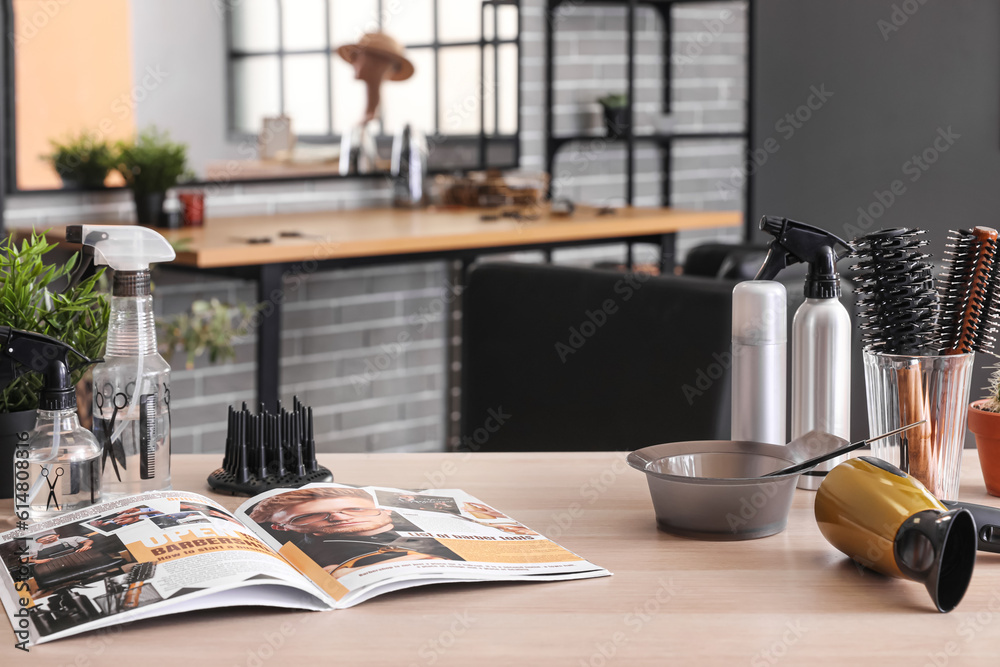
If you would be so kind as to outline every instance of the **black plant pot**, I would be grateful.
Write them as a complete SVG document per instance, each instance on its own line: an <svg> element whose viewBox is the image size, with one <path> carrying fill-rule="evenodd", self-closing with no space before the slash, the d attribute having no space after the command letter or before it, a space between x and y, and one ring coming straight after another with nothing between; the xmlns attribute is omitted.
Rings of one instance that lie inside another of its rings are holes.
<svg viewBox="0 0 1000 667"><path fill-rule="evenodd" d="M626 135L629 124L629 107L610 107L602 105L608 138L620 138Z"/></svg>
<svg viewBox="0 0 1000 667"><path fill-rule="evenodd" d="M26 441L35 424L36 414L35 409L10 413L0 413L0 499L12 498L14 489L14 468L15 452L19 443Z"/></svg>
<svg viewBox="0 0 1000 667"><path fill-rule="evenodd" d="M164 192L134 192L134 197L138 224L142 225L155 227L160 225L166 193Z"/></svg>

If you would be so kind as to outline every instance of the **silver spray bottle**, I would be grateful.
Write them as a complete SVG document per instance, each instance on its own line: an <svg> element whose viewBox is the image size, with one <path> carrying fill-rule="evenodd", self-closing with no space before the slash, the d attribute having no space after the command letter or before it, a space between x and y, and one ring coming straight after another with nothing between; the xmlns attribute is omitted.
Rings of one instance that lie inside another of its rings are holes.
<svg viewBox="0 0 1000 667"><path fill-rule="evenodd" d="M811 265L805 286L805 301L796 312L792 327L792 377L791 438L795 439L812 430L820 430L850 441L851 323L848 311L840 301L841 293L840 277L836 270L836 258L832 249L826 246L824 257ZM798 488L817 490L828 472L847 459L845 455L819 465L811 471L800 476Z"/></svg>
<svg viewBox="0 0 1000 667"><path fill-rule="evenodd" d="M840 277L836 267L837 260L851 252L851 244L817 227L785 218L765 216L761 221L760 228L774 237L766 260L757 277L773 278L783 267L800 262L809 264L804 289L805 301L796 312L792 325L791 436L793 440L815 429L850 441L850 357L851 323L849 313L840 301L841 293ZM799 477L798 488L816 490L829 471L848 457L844 456L824 463ZM844 249L839 256L836 250L838 246Z"/></svg>

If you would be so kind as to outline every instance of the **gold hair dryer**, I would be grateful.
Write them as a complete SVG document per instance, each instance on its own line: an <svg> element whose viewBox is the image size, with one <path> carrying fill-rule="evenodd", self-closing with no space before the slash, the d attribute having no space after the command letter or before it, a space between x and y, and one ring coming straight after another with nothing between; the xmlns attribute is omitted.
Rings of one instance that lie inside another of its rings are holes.
<svg viewBox="0 0 1000 667"><path fill-rule="evenodd" d="M830 471L818 490L815 502L815 515L821 532L833 546L864 566L890 576L924 583L939 612L948 612L955 608L966 592L975 562L977 546L976 524L971 513L960 506L950 510L936 498L917 480L881 459L864 456L843 463Z"/></svg>

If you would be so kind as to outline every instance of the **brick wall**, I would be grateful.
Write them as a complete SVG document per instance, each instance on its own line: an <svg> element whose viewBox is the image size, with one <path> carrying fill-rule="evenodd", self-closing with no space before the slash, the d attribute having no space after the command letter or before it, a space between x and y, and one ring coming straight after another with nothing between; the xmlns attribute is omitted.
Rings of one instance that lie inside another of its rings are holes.
<svg viewBox="0 0 1000 667"><path fill-rule="evenodd" d="M447 287L447 270L441 262L318 273L287 281L282 346L282 397L289 401L294 393L315 409L318 445L325 451L440 451L444 438L444 348L442 310ZM745 2L675 6L672 67L675 120L677 131L740 130L743 122ZM558 132L595 132L596 98L610 92L624 92L625 10L569 4L558 18L556 107ZM236 362L213 366L200 358L189 371L180 356L173 358L172 406L174 447L176 452L221 452L226 405L253 399L255 341L252 335L237 342ZM207 207L211 216L273 214L387 204L390 193L379 179L216 187L209 193ZM742 141L678 142L673 148L672 205L700 209L742 208L742 193L719 183L729 183L740 161ZM544 0L522 0L522 167L529 170L544 169ZM597 140L563 152L556 167L557 193L581 202L620 204L624 195L623 147ZM74 221L131 219L133 206L127 194L62 194L14 195L7 200L7 224L55 225ZM231 303L255 301L254 284L162 269L156 271L156 308L160 316L185 310L193 299L215 297ZM638 12L636 110L640 131L650 131L661 100L662 26L654 11L643 8ZM660 204L660 154L648 145L636 151L636 204ZM623 246L558 251L556 262L579 263L624 258ZM738 231L681 234L679 252L707 238L738 239ZM652 257L652 249L639 250L639 258ZM403 330L412 342L398 345Z"/></svg>

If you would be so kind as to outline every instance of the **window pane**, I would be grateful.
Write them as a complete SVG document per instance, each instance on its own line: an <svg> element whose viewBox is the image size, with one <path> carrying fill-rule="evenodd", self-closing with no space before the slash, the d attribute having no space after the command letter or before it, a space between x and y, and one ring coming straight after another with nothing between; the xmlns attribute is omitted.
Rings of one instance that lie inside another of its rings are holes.
<svg viewBox="0 0 1000 667"><path fill-rule="evenodd" d="M280 111L279 80L279 62L276 56L239 58L233 61L233 66L235 101L235 124L237 130L256 134L260 131L263 117L279 115Z"/></svg>
<svg viewBox="0 0 1000 667"><path fill-rule="evenodd" d="M234 49L240 51L275 51L279 48L278 31L278 11L277 0L244 0L234 5L232 11L232 41Z"/></svg>
<svg viewBox="0 0 1000 667"><path fill-rule="evenodd" d="M515 44L500 45L499 64L499 86L496 92L499 99L499 134L513 134L517 132L518 126L518 50Z"/></svg>
<svg viewBox="0 0 1000 667"><path fill-rule="evenodd" d="M328 114L329 92L326 84L328 55L308 55L286 56L284 65L285 101L285 112L292 120L292 129L297 134L329 134Z"/></svg>
<svg viewBox="0 0 1000 667"><path fill-rule="evenodd" d="M334 54L331 68L334 133L341 134L358 124L365 113L366 96L364 84L354 79L353 67Z"/></svg>
<svg viewBox="0 0 1000 667"><path fill-rule="evenodd" d="M477 41L480 36L481 12L482 0L438 0L438 19L439 41L444 42L458 42ZM487 13L492 20L492 8L487 8Z"/></svg>
<svg viewBox="0 0 1000 667"><path fill-rule="evenodd" d="M415 74L409 79L402 82L384 82L382 89L382 114L384 122L385 133L394 134L407 123L428 135L435 133L434 118L434 67L433 50L429 48L408 50L408 56L415 66Z"/></svg>
<svg viewBox="0 0 1000 667"><path fill-rule="evenodd" d="M326 0L282 0L282 22L283 44L284 49L291 50L318 49L326 47Z"/></svg>
<svg viewBox="0 0 1000 667"><path fill-rule="evenodd" d="M414 44L430 44L433 40L433 0L399 0L395 2L383 2L383 30L405 45Z"/></svg>
<svg viewBox="0 0 1000 667"><path fill-rule="evenodd" d="M479 46L440 48L439 111L439 128L442 134L479 134L479 109L480 51Z"/></svg>
<svg viewBox="0 0 1000 667"><path fill-rule="evenodd" d="M364 33L379 31L379 16L377 0L330 0L331 12L331 38L334 48L346 44L356 43Z"/></svg>
<svg viewBox="0 0 1000 667"><path fill-rule="evenodd" d="M498 15L499 39L516 39L519 31L518 20L518 11L516 7L508 5L498 7Z"/></svg>

